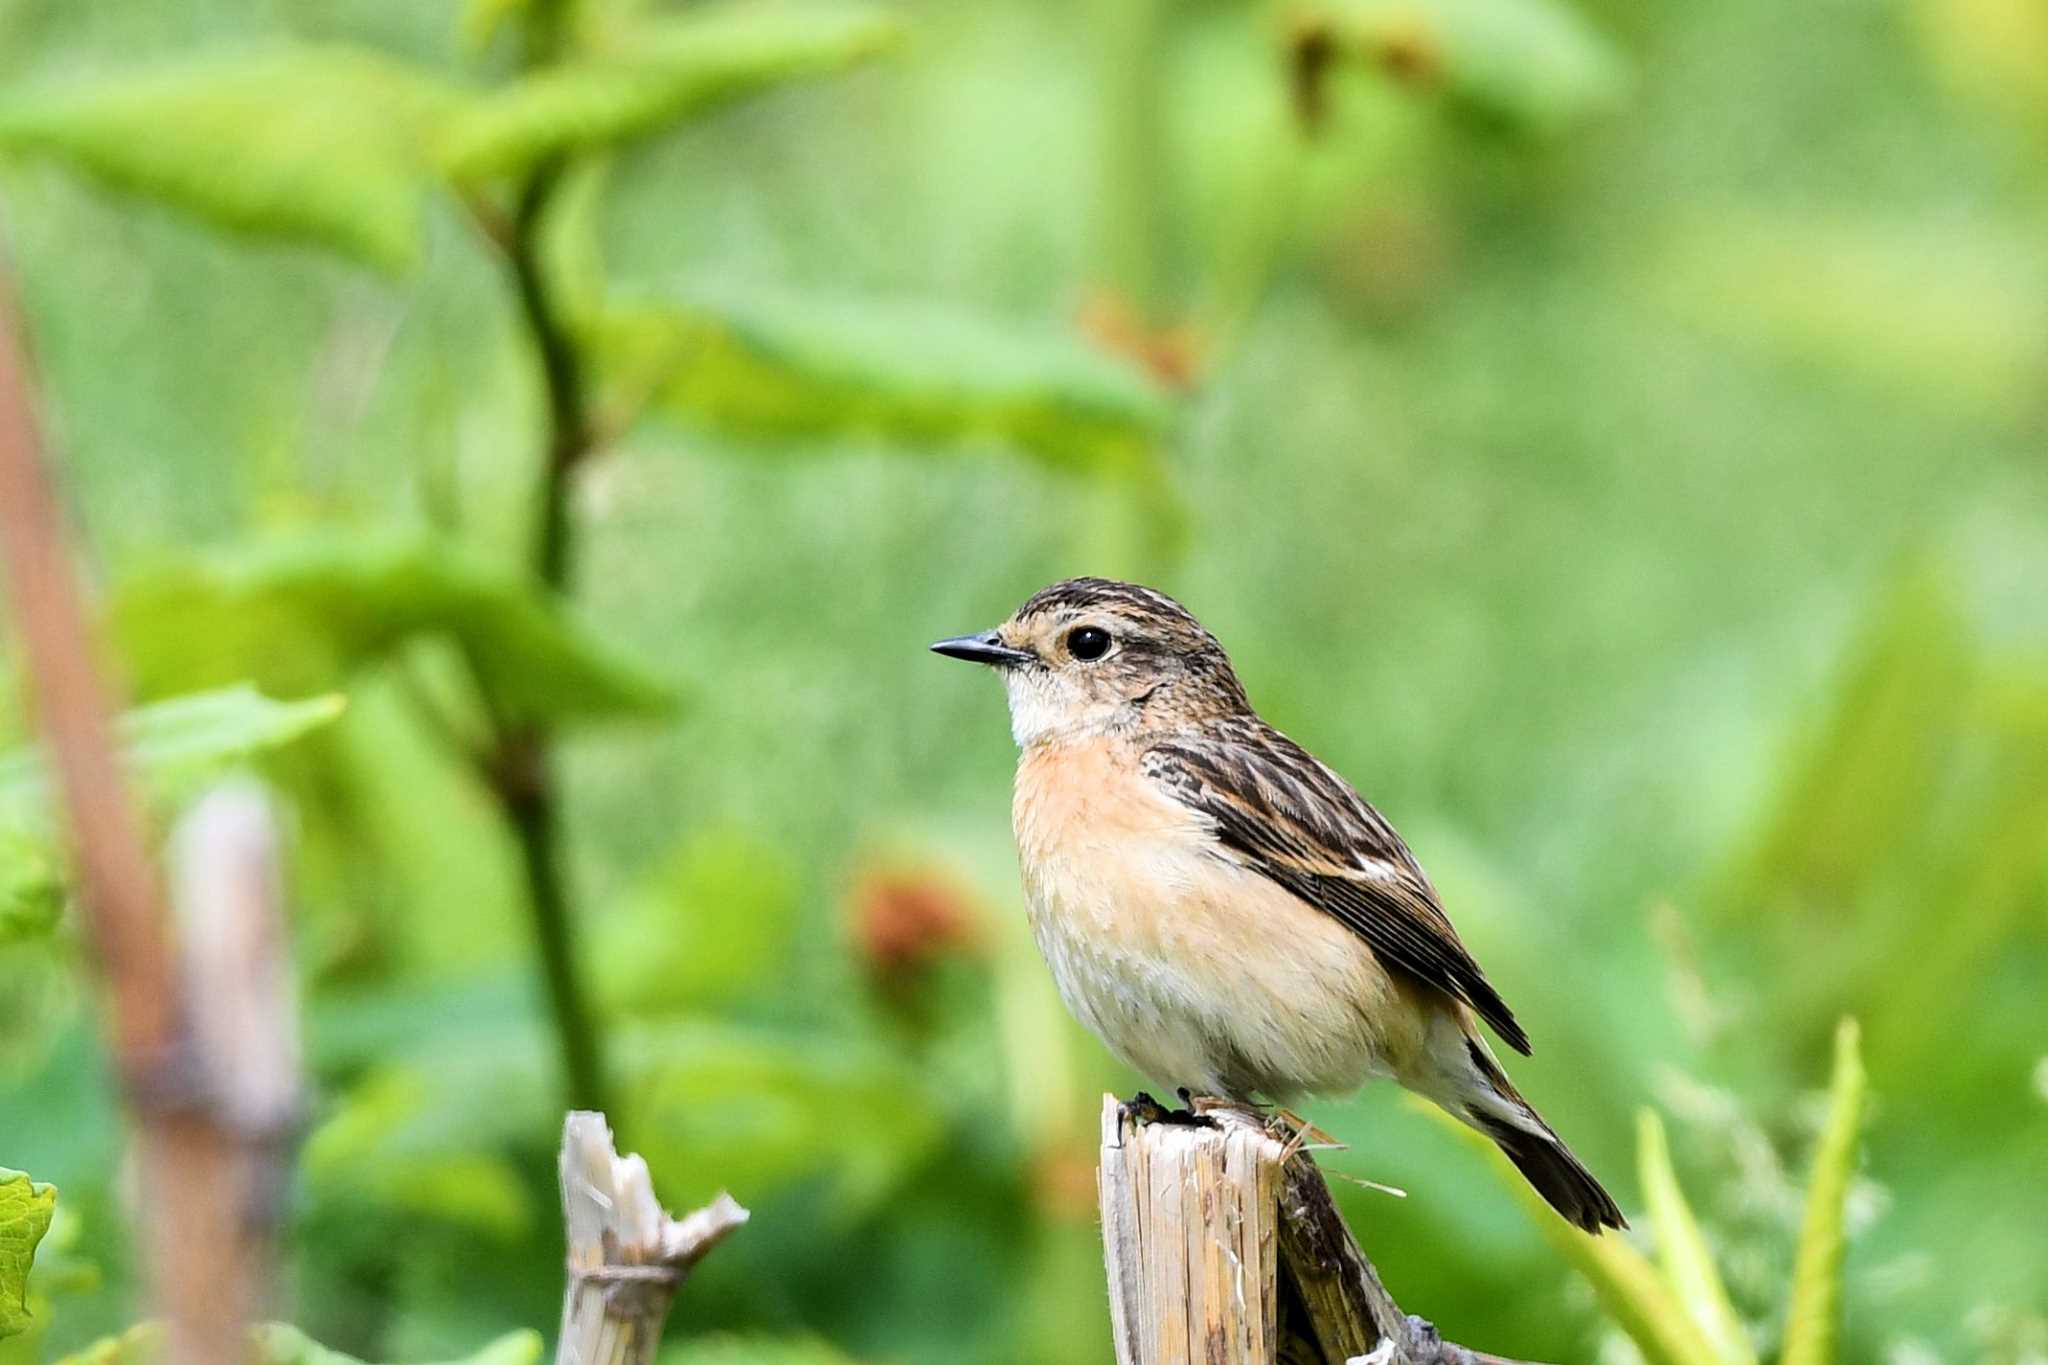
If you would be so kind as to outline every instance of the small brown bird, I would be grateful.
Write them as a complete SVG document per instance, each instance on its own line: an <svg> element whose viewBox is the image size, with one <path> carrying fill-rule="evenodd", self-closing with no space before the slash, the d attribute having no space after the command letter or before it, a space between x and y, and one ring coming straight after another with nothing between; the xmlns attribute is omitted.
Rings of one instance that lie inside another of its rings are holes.
<svg viewBox="0 0 2048 1365"><path fill-rule="evenodd" d="M1019 759L1012 814L1032 930L1068 1009L1130 1067L1176 1088L1241 1104L1350 1090L1387 1075L1493 1139L1558 1213L1585 1230L1626 1226L1616 1203L1513 1086L1476 1026L1482 1019L1517 1052L1530 1052L1526 1033L1458 938L1429 880L1391 825L1332 770L1257 716L1220 643L1179 603L1145 586L1084 577L1043 588L996 630L936 642L934 652L995 667L1006 686Z"/></svg>

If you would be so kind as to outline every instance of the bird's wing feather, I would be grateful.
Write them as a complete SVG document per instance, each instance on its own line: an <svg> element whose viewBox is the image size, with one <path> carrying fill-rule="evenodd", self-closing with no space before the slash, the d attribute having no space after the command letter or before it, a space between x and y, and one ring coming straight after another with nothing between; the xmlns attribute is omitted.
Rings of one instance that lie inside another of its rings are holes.
<svg viewBox="0 0 2048 1365"><path fill-rule="evenodd" d="M1391 825L1331 769L1265 723L1249 717L1160 740L1144 756L1145 775L1180 801L1214 821L1218 838L1234 858L1357 932L1383 961L1469 1004L1509 1046L1528 1054L1529 1038L1458 937L1425 874Z"/></svg>

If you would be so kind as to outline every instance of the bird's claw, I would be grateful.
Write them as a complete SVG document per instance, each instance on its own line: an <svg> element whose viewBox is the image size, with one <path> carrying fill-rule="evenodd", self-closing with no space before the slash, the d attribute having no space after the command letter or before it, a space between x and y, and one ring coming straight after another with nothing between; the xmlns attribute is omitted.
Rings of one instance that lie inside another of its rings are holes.
<svg viewBox="0 0 2048 1365"><path fill-rule="evenodd" d="M1141 1091L1124 1103L1123 1107L1138 1124L1161 1124L1190 1127L1216 1127L1215 1120L1194 1111L1189 1093L1184 1087L1178 1092L1186 1107L1179 1109L1167 1109L1147 1092Z"/></svg>

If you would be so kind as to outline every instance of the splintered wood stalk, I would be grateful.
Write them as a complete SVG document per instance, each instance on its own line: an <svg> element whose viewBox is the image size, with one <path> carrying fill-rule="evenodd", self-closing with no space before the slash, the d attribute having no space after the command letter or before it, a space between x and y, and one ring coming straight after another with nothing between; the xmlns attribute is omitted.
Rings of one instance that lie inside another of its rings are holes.
<svg viewBox="0 0 2048 1365"><path fill-rule="evenodd" d="M1344 1223L1310 1154L1291 1150L1257 1115L1216 1109L1205 1126L1142 1122L1112 1096L1104 1096L1099 1188L1114 1347L1120 1365L1520 1365L1443 1341L1429 1322L1402 1313Z"/></svg>
<svg viewBox="0 0 2048 1365"><path fill-rule="evenodd" d="M671 1302L694 1264L750 1217L727 1193L680 1220L671 1218L657 1201L646 1162L637 1154L620 1157L603 1114L574 1110L566 1117L560 1157L560 1179L567 1236L567 1283L555 1365L646 1365L654 1359Z"/></svg>

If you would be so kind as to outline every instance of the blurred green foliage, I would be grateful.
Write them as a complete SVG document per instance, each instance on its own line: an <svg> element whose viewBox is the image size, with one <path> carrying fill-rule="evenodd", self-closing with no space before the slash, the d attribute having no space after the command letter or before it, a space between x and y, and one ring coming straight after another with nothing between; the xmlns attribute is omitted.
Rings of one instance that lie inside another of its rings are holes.
<svg viewBox="0 0 2048 1365"><path fill-rule="evenodd" d="M164 809L190 798L209 777L272 749L284 746L336 720L346 707L343 695L329 694L288 702L272 700L244 682L210 691L194 692L133 710L121 718L120 738L129 768L139 778L145 799ZM48 817L56 802L38 753L25 749L0 753L0 946L33 940L55 928L67 891L56 832Z"/></svg>
<svg viewBox="0 0 2048 1365"><path fill-rule="evenodd" d="M124 587L109 608L110 625L133 664L133 684L143 695L168 695L247 677L286 695L335 685L366 665L400 657L421 638L453 643L495 705L517 718L569 722L664 714L674 702L670 687L620 659L511 574L426 535L335 529L242 544L209 559L159 565Z"/></svg>
<svg viewBox="0 0 2048 1365"><path fill-rule="evenodd" d="M1415 1102L1417 1106L1481 1157L1554 1247L1584 1278L1606 1311L1649 1365L1753 1365L1759 1355L1733 1303L1719 1267L1673 1166L1666 1131L1655 1109L1638 1113L1638 1174L1657 1258L1654 1264L1625 1237L1588 1235L1557 1217L1492 1143L1442 1112ZM1784 1365L1827 1365L1839 1359L1842 1278L1848 1196L1856 1167L1866 1092L1855 1021L1844 1019L1837 1029L1827 1114L1804 1197L1804 1214L1775 1357Z"/></svg>
<svg viewBox="0 0 2048 1365"><path fill-rule="evenodd" d="M321 1347L287 1324L267 1324L251 1329L251 1365L364 1365L357 1358ZM164 1332L154 1324L141 1324L115 1337L109 1338L63 1358L59 1365L149 1365L164 1358ZM537 1332L521 1331L510 1333L474 1353L442 1365L531 1365L540 1358L542 1343Z"/></svg>
<svg viewBox="0 0 2048 1365"><path fill-rule="evenodd" d="M561 1272L552 1160L560 1094L515 847L473 754L497 722L560 733L566 880L618 1097L616 1123L676 1207L727 1185L757 1216L691 1280L664 1360L1107 1360L1091 1173L1096 1093L1135 1085L1062 1015L1022 926L1006 830L1008 739L993 689L922 654L1067 572L1138 575L1182 595L1230 645L1262 710L1350 775L1409 835L1474 949L1537 1039L1516 1077L1659 1240L1664 1269L1601 1242L1698 1320L1801 1351L1784 1315L1807 1207L1787 1168L1827 1131L1844 1238L1840 1361L2018 1365L2048 1349L2048 1229L2027 1193L2048 1184L2048 469L2041 458L2048 345L2048 32L2028 0L1911 0L1871 7L1481 0L1263 5L1235 0L915 0L872 10L585 0L563 15L557 63L528 63L549 0L0 0L0 221L113 653L140 703L251 683L235 706L323 707L319 729L229 745L293 799L295 924L317 1101L290 1209L289 1314L306 1336L365 1359L450 1359L554 1314ZM49 1360L130 1328L139 1312L114 1110L46 810L0 826L0 1160L61 1185L66 1202L28 1288L38 1319L0 1361ZM1464 1148L1377 1091L1312 1115L1353 1145L1328 1164L1411 1192L1338 1190L1399 1300L1475 1347L1569 1362L1632 1349ZM586 361L598 451L575 477L576 595L536 583L529 560L549 410L503 250L520 182L558 166L541 273ZM1860 1018L1872 1096L1861 1161L1810 1091L1842 1014ZM1670 1119L1629 1181L1632 1117L1652 1098Z"/></svg>

